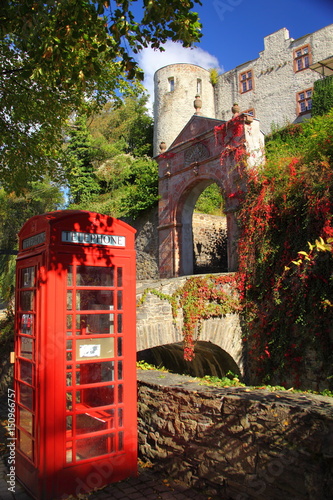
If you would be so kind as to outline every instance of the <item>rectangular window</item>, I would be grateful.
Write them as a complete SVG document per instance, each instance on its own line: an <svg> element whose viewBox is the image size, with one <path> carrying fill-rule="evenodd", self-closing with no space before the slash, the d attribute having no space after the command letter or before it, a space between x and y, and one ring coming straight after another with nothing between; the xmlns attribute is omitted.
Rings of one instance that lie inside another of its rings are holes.
<svg viewBox="0 0 333 500"><path fill-rule="evenodd" d="M240 92L243 93L247 92L253 89L253 72L254 71L250 70L240 74Z"/></svg>
<svg viewBox="0 0 333 500"><path fill-rule="evenodd" d="M303 91L302 91L297 94L297 107L298 115L304 114L310 112L312 108L312 89L308 89Z"/></svg>
<svg viewBox="0 0 333 500"><path fill-rule="evenodd" d="M76 280L77 286L82 286L105 287L110 287L114 286L114 268L110 267L106 268L107 267L83 266L78 266L77 271Z"/></svg>
<svg viewBox="0 0 333 500"><path fill-rule="evenodd" d="M196 91L198 95L201 95L202 91L202 81L201 79L197 79L197 91Z"/></svg>
<svg viewBox="0 0 333 500"><path fill-rule="evenodd" d="M171 77L168 79L169 87L169 92L173 92L175 87L175 82L173 77Z"/></svg>
<svg viewBox="0 0 333 500"><path fill-rule="evenodd" d="M114 333L114 314L98 314L76 314L76 335L91 335L110 334Z"/></svg>
<svg viewBox="0 0 333 500"><path fill-rule="evenodd" d="M78 440L76 446L77 456L77 460L82 460L114 452L115 450L115 433L111 434L107 434L100 436L96 436Z"/></svg>
<svg viewBox="0 0 333 500"><path fill-rule="evenodd" d="M309 67L311 63L311 56L310 49L309 45L307 45L303 47L294 51L294 71L297 72L309 68Z"/></svg>
<svg viewBox="0 0 333 500"><path fill-rule="evenodd" d="M94 290L91 289L87 290L78 290L76 293L76 310L109 310L114 308L114 294L112 290Z"/></svg>

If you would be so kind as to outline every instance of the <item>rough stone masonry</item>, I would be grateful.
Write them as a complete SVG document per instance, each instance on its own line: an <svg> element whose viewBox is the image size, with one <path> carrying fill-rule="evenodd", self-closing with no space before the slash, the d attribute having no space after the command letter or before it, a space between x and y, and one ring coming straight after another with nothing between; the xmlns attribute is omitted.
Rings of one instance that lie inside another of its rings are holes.
<svg viewBox="0 0 333 500"><path fill-rule="evenodd" d="M331 398L307 394L293 394L286 391L272 392L265 390L251 390L247 388L217 388L200 385L194 378L157 371L139 371L139 448L141 456L151 459L154 465L162 468L173 477L183 480L189 484L211 492L221 500L282 500L331 500L333 489L333 404Z"/></svg>

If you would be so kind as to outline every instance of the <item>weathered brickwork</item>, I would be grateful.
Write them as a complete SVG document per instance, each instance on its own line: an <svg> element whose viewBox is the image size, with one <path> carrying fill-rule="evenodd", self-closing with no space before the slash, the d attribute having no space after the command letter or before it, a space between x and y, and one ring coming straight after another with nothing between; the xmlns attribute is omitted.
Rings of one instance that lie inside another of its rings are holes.
<svg viewBox="0 0 333 500"><path fill-rule="evenodd" d="M324 397L238 388L217 389L198 385L195 379L161 372L149 372L139 371L139 450L142 458L151 460L155 467L160 467L172 476L207 491L211 490L212 496L221 500L280 500L284 498L290 500L331 500L333 488L333 399Z"/></svg>
<svg viewBox="0 0 333 500"><path fill-rule="evenodd" d="M159 143L164 140L168 149L195 111L193 107L197 79L202 79L202 116L228 121L232 115L231 108L234 103L238 103L242 112L252 109L256 117L260 120L261 128L265 134L270 133L272 124L282 126L288 123L294 123L310 117L310 113L299 114L297 95L301 91L312 89L315 81L321 77L318 73L308 68L295 72L294 59L295 51L301 49L305 46L309 46L310 65L333 55L333 23L315 32L294 40L287 29L283 28L269 35L264 38L264 49L258 57L220 75L217 84L213 87L209 80L209 72L197 66L188 64L175 64L159 69L155 75L155 137L154 141L155 155L160 154ZM252 83L250 91L241 92L241 75L252 71ZM173 91L169 87L170 79L175 77Z"/></svg>

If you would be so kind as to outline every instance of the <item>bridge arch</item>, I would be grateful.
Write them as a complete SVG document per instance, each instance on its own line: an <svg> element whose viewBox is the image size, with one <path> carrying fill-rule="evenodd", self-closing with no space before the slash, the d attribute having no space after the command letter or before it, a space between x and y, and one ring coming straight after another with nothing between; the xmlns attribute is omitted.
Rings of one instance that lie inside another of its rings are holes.
<svg viewBox="0 0 333 500"><path fill-rule="evenodd" d="M181 311L179 311L177 317L173 317L171 303L162 298L176 292L186 283L187 277L178 277L178 278L143 281L137 283L137 301L139 305L137 312L137 349L138 353L162 346L178 344L181 348L183 358L183 339L182 328L183 324ZM233 372L245 375L245 363L244 344L242 340L242 332L240 318L237 313L230 313L222 317L210 318L202 321L199 338L196 347L202 342L205 344L206 348L211 347L217 351L226 353L225 358L230 357L233 361ZM148 288L154 292L146 294ZM144 301L139 300L145 295ZM195 346L195 353L197 357L197 351Z"/></svg>
<svg viewBox="0 0 333 500"><path fill-rule="evenodd" d="M174 373L189 375L195 377L203 377L207 375L215 376L221 378L226 376L230 372L242 378L240 368L230 354L229 354L219 346L213 343L205 341L198 341L196 345L196 356L190 363L184 360L183 351L183 345L181 342L163 345L144 350L138 353L138 360L147 362L157 367L163 367Z"/></svg>

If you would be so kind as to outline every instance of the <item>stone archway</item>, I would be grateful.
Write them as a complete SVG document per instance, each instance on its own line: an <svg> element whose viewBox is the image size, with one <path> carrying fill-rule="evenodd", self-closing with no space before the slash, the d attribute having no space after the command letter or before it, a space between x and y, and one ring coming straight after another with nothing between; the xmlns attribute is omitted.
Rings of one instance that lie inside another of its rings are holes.
<svg viewBox="0 0 333 500"><path fill-rule="evenodd" d="M179 261L180 275L189 275L193 274L194 263L193 260L193 242L192 221L194 208L197 200L202 192L212 181L208 179L201 179L199 182L189 186L185 190L180 196L178 206L177 204L176 218L179 222L178 226L177 224L179 235L181 252L179 254Z"/></svg>
<svg viewBox="0 0 333 500"><path fill-rule="evenodd" d="M223 122L194 115L168 150L157 157L159 168L159 269L161 278L193 274L192 225L192 215L195 202L203 189L213 182L220 186L225 199L225 211L227 219L228 245L228 272L237 270L237 251L238 229L235 215L247 190L247 174L250 169L255 169L263 160L263 135L260 131L258 121L242 113L228 122Z"/></svg>
<svg viewBox="0 0 333 500"><path fill-rule="evenodd" d="M196 354L194 359L190 363L184 359L184 347L182 342L170 344L166 344L154 347L138 352L138 361L143 361L158 367L163 367L174 373L189 375L195 377L203 377L206 375L215 376L219 378L224 378L229 371L242 378L242 374L237 364L230 354L214 343L205 341L197 341L195 348Z"/></svg>

